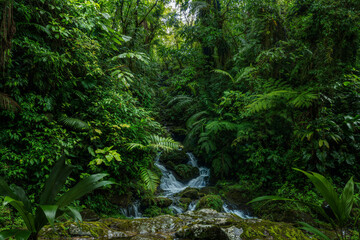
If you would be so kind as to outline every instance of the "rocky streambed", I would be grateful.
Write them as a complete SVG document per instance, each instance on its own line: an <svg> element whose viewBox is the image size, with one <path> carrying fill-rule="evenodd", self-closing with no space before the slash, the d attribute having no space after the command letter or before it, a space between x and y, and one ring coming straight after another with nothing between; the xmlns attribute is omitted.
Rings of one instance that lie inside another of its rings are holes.
<svg viewBox="0 0 360 240"><path fill-rule="evenodd" d="M243 219L232 213L224 213L218 212L212 209L203 209L196 211L190 211L174 216L168 215L164 215L152 218L126 219L120 219L110 218L92 222L75 223L71 222L60 223L56 224L54 228L47 226L40 232L39 239L120 239L143 240L150 240L161 239L168 240L172 239L185 240L199 239L212 240L230 240L253 239L311 239L300 230L288 223L271 222L266 220L256 219Z"/></svg>

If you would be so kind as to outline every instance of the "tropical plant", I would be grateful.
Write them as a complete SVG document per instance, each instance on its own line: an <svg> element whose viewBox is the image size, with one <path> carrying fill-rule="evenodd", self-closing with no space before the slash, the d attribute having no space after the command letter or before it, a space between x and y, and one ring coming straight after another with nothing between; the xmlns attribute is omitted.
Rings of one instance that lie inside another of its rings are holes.
<svg viewBox="0 0 360 240"><path fill-rule="evenodd" d="M141 167L143 168L140 168L140 176L146 187L148 189L153 193L155 192L160 182L160 180L156 173L155 173L149 169L145 168Z"/></svg>
<svg viewBox="0 0 360 240"><path fill-rule="evenodd" d="M175 141L171 138L167 138L155 135L152 135L145 137L145 144L137 143L128 143L128 149L131 150L135 148L144 149L142 150L162 151L168 152L173 151L179 149L181 146L181 144Z"/></svg>
<svg viewBox="0 0 360 240"><path fill-rule="evenodd" d="M266 200L275 201L275 200L286 201L294 201L299 202L308 206L326 219L331 225L334 231L336 232L338 239L342 240L347 239L351 235L346 227L350 226L354 227L357 223L359 216L356 216L356 219L354 223L350 224L352 208L355 200L354 189L354 185L353 178L350 179L345 186L340 196L337 193L334 187L325 177L320 174L313 172L308 172L298 169L294 168L294 169L303 173L309 178L317 190L321 195L326 203L330 208L333 214L333 216L325 211L323 207L318 205L307 202L275 196L264 196L256 198L248 203L253 203ZM315 234L319 237L326 240L329 238L315 228L308 224L303 222L299 223L303 225L303 229L311 232Z"/></svg>
<svg viewBox="0 0 360 240"><path fill-rule="evenodd" d="M45 184L44 190L40 196L40 202L34 207L26 195L24 190L18 186L9 186L4 179L0 178L0 195L5 196L3 204L5 205L9 204L16 209L22 218L27 228L26 230L8 230L0 232L0 239L5 239L13 236L17 239L36 239L38 234L42 227L49 223L54 226L55 219L65 213L77 220L82 221L81 215L74 207L68 206L72 203L86 194L96 189L109 184L113 184L113 182L101 180L108 174L94 174L89 176L82 180L58 198L58 194L63 187L68 177L74 168L65 164L65 159L61 158L54 166Z"/></svg>

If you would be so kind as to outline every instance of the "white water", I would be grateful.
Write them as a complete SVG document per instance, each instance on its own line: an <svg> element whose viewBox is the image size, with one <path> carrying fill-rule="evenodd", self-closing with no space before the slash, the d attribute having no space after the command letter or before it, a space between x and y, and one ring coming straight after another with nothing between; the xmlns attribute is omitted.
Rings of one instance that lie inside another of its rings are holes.
<svg viewBox="0 0 360 240"><path fill-rule="evenodd" d="M159 162L161 154L158 155L155 161L155 165L160 169L163 175L160 182L160 188L163 192L162 195L172 200L173 200L173 204L168 208L172 209L175 214L183 213L185 210L179 206L179 197L173 196L189 187L199 189L208 186L209 182L210 173L210 169L205 167L198 167L198 161L192 153L187 153L189 160L187 164L199 169L199 176L193 179L186 183L182 183L175 178L174 174L163 165ZM137 218L142 217L141 213L139 211L140 202L135 202L126 209L121 209L121 213L128 217L133 217ZM223 211L228 213L232 213L237 215L242 218L247 219L252 217L246 215L243 211L235 209L227 204L223 204ZM193 201L193 202L189 204L187 211L194 211L196 207L197 201Z"/></svg>

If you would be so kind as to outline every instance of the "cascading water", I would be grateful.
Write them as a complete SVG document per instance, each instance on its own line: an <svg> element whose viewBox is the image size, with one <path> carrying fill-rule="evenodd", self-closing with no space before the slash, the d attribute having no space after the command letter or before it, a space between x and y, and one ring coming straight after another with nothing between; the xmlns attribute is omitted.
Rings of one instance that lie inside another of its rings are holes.
<svg viewBox="0 0 360 240"><path fill-rule="evenodd" d="M175 196L177 192L178 193L184 190L189 187L199 189L208 186L209 182L210 173L210 169L205 167L198 167L198 161L192 153L187 153L189 160L187 164L199 169L199 176L191 180L186 183L181 182L177 180L172 171L169 170L159 162L161 154L158 155L155 161L155 165L161 170L162 176L160 184L160 188L162 191L161 195L174 201L169 208L172 209L175 214L183 213L185 211L194 211L196 207L197 202L195 201L189 204L188 209L184 209L179 206L179 197ZM128 217L142 217L139 211L140 202L135 202L127 208L121 210L122 214ZM223 211L228 213L232 213L238 215L239 217L247 219L252 217L245 214L243 211L235 209L233 205L223 204Z"/></svg>

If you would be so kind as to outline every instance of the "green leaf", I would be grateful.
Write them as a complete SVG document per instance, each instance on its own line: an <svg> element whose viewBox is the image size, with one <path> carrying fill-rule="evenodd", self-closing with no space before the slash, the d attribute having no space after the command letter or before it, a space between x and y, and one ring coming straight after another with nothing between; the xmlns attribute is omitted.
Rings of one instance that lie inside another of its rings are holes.
<svg viewBox="0 0 360 240"><path fill-rule="evenodd" d="M12 205L19 213L24 221L26 226L27 226L27 229L32 232L35 232L35 228L34 215L33 215L25 209L23 202L16 200L8 196L6 196L3 203L4 206L8 204Z"/></svg>
<svg viewBox="0 0 360 240"><path fill-rule="evenodd" d="M145 185L153 194L156 190L158 185L159 185L160 181L159 177L153 172L150 170L145 168L141 168L140 171L140 175L142 180L145 184Z"/></svg>
<svg viewBox="0 0 360 240"><path fill-rule="evenodd" d="M98 188L109 184L113 184L113 182L107 181L98 181L103 178L109 174L93 174L86 178L81 181L72 188L67 192L58 200L56 204L60 207L58 208L63 208L67 206L74 201L80 198L84 195Z"/></svg>
<svg viewBox="0 0 360 240"><path fill-rule="evenodd" d="M47 219L51 225L53 228L54 226L54 222L56 217L57 209L58 211L58 206L56 205L40 205L40 207L43 211Z"/></svg>
<svg viewBox="0 0 360 240"><path fill-rule="evenodd" d="M0 240L4 240L14 236L16 240L26 240L30 237L31 233L30 231L26 230L21 230L15 229L13 230L7 230L0 232Z"/></svg>
<svg viewBox="0 0 360 240"><path fill-rule="evenodd" d="M79 211L73 207L69 206L66 208L70 211L67 214L74 218L76 222L78 221L82 222L82 217Z"/></svg>
<svg viewBox="0 0 360 240"><path fill-rule="evenodd" d="M318 237L323 240L332 240L323 233L314 227L304 222L300 222L298 223L304 226L300 228L316 235Z"/></svg>
<svg viewBox="0 0 360 240"><path fill-rule="evenodd" d="M257 202L266 200L277 201L295 201L297 200L285 198L277 196L260 196L262 197L258 197L254 199L247 203L248 204L254 203Z"/></svg>
<svg viewBox="0 0 360 240"><path fill-rule="evenodd" d="M51 171L50 175L45 184L45 187L43 192L40 197L40 205L52 205L55 203L55 199L60 190L64 185L66 181L66 180L72 171L74 167L65 165L65 158L63 157L55 164Z"/></svg>

